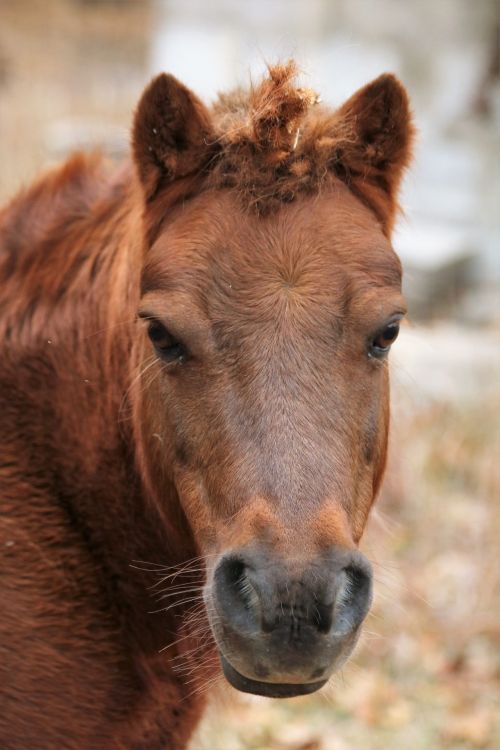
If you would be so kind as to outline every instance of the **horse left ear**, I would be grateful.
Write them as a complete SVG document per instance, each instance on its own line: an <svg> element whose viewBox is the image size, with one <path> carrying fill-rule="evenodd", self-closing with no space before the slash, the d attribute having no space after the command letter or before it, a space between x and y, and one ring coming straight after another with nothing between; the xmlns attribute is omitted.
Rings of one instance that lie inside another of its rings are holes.
<svg viewBox="0 0 500 750"><path fill-rule="evenodd" d="M378 215L387 233L391 230L397 205L397 196L402 176L412 157L412 147L415 131L406 90L393 74L384 74L356 92L335 114L336 128L340 141L335 160L338 165L336 170L355 192L369 203Z"/></svg>
<svg viewBox="0 0 500 750"><path fill-rule="evenodd" d="M172 75L162 74L154 79L145 90L138 105L134 120L132 139L133 156L138 174L147 202L151 201L157 194L161 188L178 179L195 173L200 170L207 158L212 137L212 128L208 110L196 96Z"/></svg>

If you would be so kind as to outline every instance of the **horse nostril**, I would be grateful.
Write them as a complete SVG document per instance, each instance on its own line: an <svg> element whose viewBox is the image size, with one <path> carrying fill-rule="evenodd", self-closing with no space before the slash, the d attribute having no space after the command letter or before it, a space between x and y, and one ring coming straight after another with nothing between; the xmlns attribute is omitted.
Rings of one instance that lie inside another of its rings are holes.
<svg viewBox="0 0 500 750"><path fill-rule="evenodd" d="M228 586L232 589L235 596L239 597L246 609L249 610L256 604L256 592L246 573L247 567L241 560L229 560L224 571L225 579Z"/></svg>
<svg viewBox="0 0 500 750"><path fill-rule="evenodd" d="M371 570L368 564L364 566L352 564L343 569L342 574L344 579L336 599L334 610L334 629L338 634L349 632L359 625L366 615L370 606L372 597L372 577Z"/></svg>
<svg viewBox="0 0 500 750"><path fill-rule="evenodd" d="M228 618L234 625L245 628L256 625L256 614L259 608L259 597L248 575L249 568L245 562L239 558L229 557L221 560L215 572L214 579L217 600L224 616Z"/></svg>
<svg viewBox="0 0 500 750"><path fill-rule="evenodd" d="M230 558L222 561L220 568L221 573L227 585L231 587L238 587L239 583L244 575L245 565L242 560Z"/></svg>

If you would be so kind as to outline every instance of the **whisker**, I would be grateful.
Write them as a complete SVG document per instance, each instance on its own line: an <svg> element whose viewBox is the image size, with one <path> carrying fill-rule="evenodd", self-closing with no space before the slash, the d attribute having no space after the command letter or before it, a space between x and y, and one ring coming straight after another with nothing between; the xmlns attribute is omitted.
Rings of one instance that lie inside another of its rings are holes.
<svg viewBox="0 0 500 750"><path fill-rule="evenodd" d="M83 342L84 341L103 333L109 331L114 328L133 324L137 322L137 318L135 315L134 317L121 321L114 323L99 329L82 337Z"/></svg>

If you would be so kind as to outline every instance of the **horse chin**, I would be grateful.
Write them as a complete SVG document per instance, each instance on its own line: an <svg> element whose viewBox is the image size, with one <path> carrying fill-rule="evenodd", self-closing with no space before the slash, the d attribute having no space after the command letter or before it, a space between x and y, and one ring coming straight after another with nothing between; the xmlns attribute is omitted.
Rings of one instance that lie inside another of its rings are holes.
<svg viewBox="0 0 500 750"><path fill-rule="evenodd" d="M276 683L259 681L245 676L238 672L221 653L220 658L224 675L230 684L239 691L265 697L276 698L287 698L310 694L318 690L326 684L327 680L304 683Z"/></svg>

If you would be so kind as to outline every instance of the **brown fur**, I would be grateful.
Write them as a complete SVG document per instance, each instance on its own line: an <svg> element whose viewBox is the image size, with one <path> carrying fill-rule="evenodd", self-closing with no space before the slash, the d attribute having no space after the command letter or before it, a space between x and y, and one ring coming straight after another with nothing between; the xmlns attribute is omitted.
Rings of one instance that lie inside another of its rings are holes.
<svg viewBox="0 0 500 750"><path fill-rule="evenodd" d="M392 75L382 75L338 110L333 111L319 104L319 97L309 90L294 87L293 80L297 73L296 64L290 63L270 69L270 77L248 94L241 92L228 96L221 96L214 109L214 163L210 164L209 187L231 187L241 192L244 204L248 203L262 213L302 195L316 193L330 174L339 176L375 211L388 232L401 176L410 159L410 146L413 136L408 114L407 94Z"/></svg>
<svg viewBox="0 0 500 750"><path fill-rule="evenodd" d="M146 90L136 115L133 137L134 166L110 175L100 158L76 156L15 198L0 214L0 514L1 595L0 744L4 750L40 749L183 750L205 706L204 683L219 670L203 607L193 610L180 591L170 588L174 608L154 615L147 587L171 566L189 586L200 588L211 568L196 559L260 535L274 540L286 555L309 528L305 548L335 543L356 546L384 471L388 421L387 369L360 376L359 353L341 331L370 331L399 305L400 267L386 239L393 222L397 188L408 159L412 131L404 89L390 76L378 78L335 113L318 106L312 93L293 87L294 66L273 67L268 80L245 96L222 97L211 113L173 77L161 76ZM182 387L155 360L136 314L140 304L180 326L202 357L212 356L209 370L190 371ZM333 430L340 436L335 467L321 445L304 469L304 444L335 351L345 377L327 396L337 419L316 418L315 432L328 443ZM242 412L223 423L221 403L232 404L235 382L264 420L251 423ZM266 336L275 336L285 374L259 361ZM327 249L333 219L339 239L329 262ZM296 390L289 404L284 396L288 378ZM264 462L255 447L259 441L269 449ZM302 368L304 351L317 365ZM190 677L174 668L179 656ZM213 508L205 498L218 496L221 504ZM274 456L273 441L284 450Z"/></svg>

